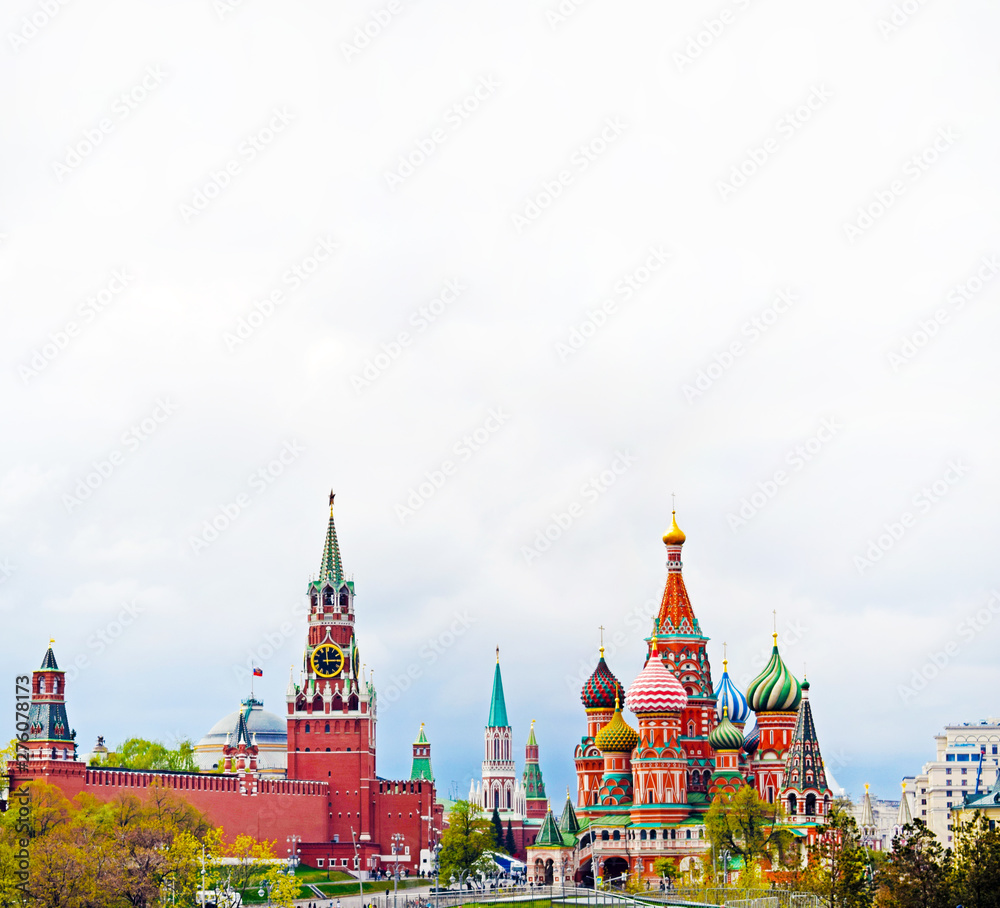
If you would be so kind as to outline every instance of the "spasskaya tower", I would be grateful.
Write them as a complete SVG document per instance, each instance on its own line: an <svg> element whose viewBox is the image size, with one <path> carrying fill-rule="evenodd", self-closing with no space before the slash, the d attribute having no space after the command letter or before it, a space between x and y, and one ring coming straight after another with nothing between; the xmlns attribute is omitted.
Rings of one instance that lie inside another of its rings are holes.
<svg viewBox="0 0 1000 908"><path fill-rule="evenodd" d="M290 677L287 693L287 778L326 781L330 788L330 841L351 842L353 833L360 842L371 841L375 822L371 786L376 785L375 762L376 734L376 701L374 688L362 670L355 631L354 582L345 578L333 514L334 495L331 491L329 520L319 575L306 586L309 603L307 638L299 684Z"/></svg>

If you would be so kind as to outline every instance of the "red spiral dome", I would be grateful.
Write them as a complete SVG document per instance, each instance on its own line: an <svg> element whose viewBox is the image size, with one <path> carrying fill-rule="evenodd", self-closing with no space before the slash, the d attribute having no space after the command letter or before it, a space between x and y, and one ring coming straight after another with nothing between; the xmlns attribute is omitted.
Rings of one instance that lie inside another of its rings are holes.
<svg viewBox="0 0 1000 908"><path fill-rule="evenodd" d="M626 707L636 714L659 712L675 712L684 709L687 705L688 699L686 691L675 676L664 664L654 648L642 671L629 688L626 697Z"/></svg>

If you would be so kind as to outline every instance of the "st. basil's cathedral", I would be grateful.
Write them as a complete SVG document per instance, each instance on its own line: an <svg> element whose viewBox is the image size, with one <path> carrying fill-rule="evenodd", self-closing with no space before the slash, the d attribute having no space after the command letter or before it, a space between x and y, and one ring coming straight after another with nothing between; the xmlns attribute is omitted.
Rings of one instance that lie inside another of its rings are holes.
<svg viewBox="0 0 1000 908"><path fill-rule="evenodd" d="M726 660L718 685L713 685L705 637L692 607L683 578L681 552L686 538L673 516L672 527L663 538L667 557L667 580L642 669L626 691L606 663L602 646L597 666L581 691L587 728L574 752L577 782L575 805L569 794L559 819L548 809L536 838L527 850L528 873L536 884L591 883L596 875L604 881L624 877L655 880L654 860L669 858L683 874L709 850L703 818L716 795L732 796L743 785L753 786L762 800L783 805L788 829L801 841L812 842L821 834L833 801L819 746L808 696L809 682L796 680L780 656L775 632L770 660L743 695L730 678ZM636 715L638 728L633 728L623 717L623 707ZM752 731L744 729L752 711L756 721Z"/></svg>

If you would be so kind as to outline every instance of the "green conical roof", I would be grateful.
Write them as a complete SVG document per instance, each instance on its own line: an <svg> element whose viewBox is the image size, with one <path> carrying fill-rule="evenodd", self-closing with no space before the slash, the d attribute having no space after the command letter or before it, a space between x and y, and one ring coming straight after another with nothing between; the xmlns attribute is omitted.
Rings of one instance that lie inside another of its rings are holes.
<svg viewBox="0 0 1000 908"><path fill-rule="evenodd" d="M414 752L410 779L415 781L424 780L433 782L434 778L430 758L430 744L426 736L422 722L418 737L414 744Z"/></svg>
<svg viewBox="0 0 1000 908"><path fill-rule="evenodd" d="M495 671L490 710L487 727L505 727L509 726L505 703L499 660L499 656L497 652L497 661Z"/></svg>
<svg viewBox="0 0 1000 908"><path fill-rule="evenodd" d="M570 796L568 788L567 793L566 803L559 821L559 828L563 832L574 836L580 829L580 825L575 813Z"/></svg>
<svg viewBox="0 0 1000 908"><path fill-rule="evenodd" d="M334 520L333 507L334 493L330 494L330 513L327 533L325 541L319 578L320 582L331 580L335 586L339 586L343 581L343 569Z"/></svg>
<svg viewBox="0 0 1000 908"><path fill-rule="evenodd" d="M537 746L537 741L535 737L534 730L534 720L530 726L529 737L527 741L527 746Z"/></svg>
<svg viewBox="0 0 1000 908"><path fill-rule="evenodd" d="M534 847L543 846L548 846L563 847L564 844L562 835L560 832L551 809L547 813L537 837L534 843Z"/></svg>

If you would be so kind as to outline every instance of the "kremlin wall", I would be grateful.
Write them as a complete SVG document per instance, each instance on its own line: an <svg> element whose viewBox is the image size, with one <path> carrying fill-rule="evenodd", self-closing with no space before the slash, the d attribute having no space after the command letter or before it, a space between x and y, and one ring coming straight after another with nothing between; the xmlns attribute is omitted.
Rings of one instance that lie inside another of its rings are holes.
<svg viewBox="0 0 1000 908"><path fill-rule="evenodd" d="M569 792L557 820L546 795L533 723L527 738L523 774L516 774L513 732L507 714L498 649L485 732L481 778L472 782L468 798L490 816L495 809L535 885L584 884L628 876L653 879L656 858L669 858L683 873L708 850L703 818L714 798L752 785L764 801L783 805L789 828L800 841L813 842L821 833L833 802L808 697L809 683L795 679L779 655L776 633L770 661L742 694L730 678L726 660L718 684L713 681L704 635L683 581L681 554L686 539L675 519L665 537L667 576L660 607L646 644L646 657L626 690L606 663L603 650L581 694L585 719L572 755L577 779L575 798ZM362 666L355 631L355 584L345 578L334 520L332 495L319 577L309 582L306 642L299 679L289 678L284 718L265 711L252 695L198 743L195 756L203 772L147 772L89 767L79 758L67 715L65 679L51 646L32 678L26 762L10 763L11 789L38 778L59 786L69 798L84 791L106 801L123 792L144 796L157 784L176 793L223 827L228 840L242 833L269 840L301 837L301 860L308 865L368 873L393 867L392 837L402 834L400 869L425 872L445 818L431 770L430 744L421 725L409 780L383 780L376 773L377 692ZM637 728L627 722L623 708L637 717Z"/></svg>

